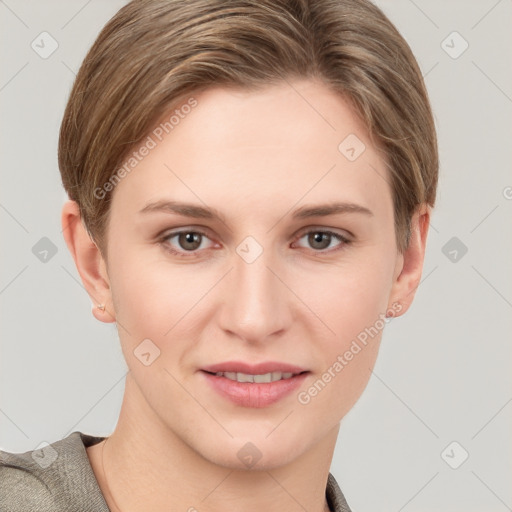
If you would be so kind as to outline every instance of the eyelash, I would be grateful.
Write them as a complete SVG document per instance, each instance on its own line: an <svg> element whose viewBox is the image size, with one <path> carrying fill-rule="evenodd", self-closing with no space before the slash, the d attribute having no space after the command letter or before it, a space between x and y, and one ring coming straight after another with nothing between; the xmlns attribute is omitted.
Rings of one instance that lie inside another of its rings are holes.
<svg viewBox="0 0 512 512"><path fill-rule="evenodd" d="M165 250L176 256L184 258L190 258L199 257L199 250L191 251L178 251L172 248L169 244L169 240L183 233L189 233L198 234L204 237L209 238L207 234L200 230L190 229L182 230L171 232L160 239L160 243L164 246ZM330 254L344 249L348 245L353 241L340 234L330 230L316 229L309 229L311 230L302 232L296 239L296 242L305 236L313 233L315 234L319 233L331 236L342 242L341 247L327 250L318 250L310 249L315 253L320 255L325 254Z"/></svg>

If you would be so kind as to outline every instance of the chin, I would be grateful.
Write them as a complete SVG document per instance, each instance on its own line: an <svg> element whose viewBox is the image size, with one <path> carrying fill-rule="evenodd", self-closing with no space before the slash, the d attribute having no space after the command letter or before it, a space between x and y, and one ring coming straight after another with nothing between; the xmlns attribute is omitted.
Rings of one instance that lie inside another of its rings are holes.
<svg viewBox="0 0 512 512"><path fill-rule="evenodd" d="M290 463L302 454L305 449L304 437L299 440L289 437L277 436L271 440L272 435L265 440L266 434L260 433L252 437L247 433L241 438L235 437L223 443L218 440L210 445L201 447L197 450L200 455L212 463L233 470L262 471L275 469Z"/></svg>

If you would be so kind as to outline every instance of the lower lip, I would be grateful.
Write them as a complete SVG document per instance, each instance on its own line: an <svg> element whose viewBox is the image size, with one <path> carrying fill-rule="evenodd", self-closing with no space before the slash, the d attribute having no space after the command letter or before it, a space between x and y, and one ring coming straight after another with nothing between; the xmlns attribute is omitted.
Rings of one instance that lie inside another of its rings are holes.
<svg viewBox="0 0 512 512"><path fill-rule="evenodd" d="M262 408L277 402L297 389L302 383L309 373L308 371L297 375L290 378L268 383L243 383L202 371L210 386L221 395L235 403L237 405L245 407Z"/></svg>

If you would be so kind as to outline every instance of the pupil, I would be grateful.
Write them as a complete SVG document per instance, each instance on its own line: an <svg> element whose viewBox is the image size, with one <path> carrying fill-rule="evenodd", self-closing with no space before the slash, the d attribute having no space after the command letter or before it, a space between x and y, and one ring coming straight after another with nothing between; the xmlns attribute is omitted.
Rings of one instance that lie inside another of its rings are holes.
<svg viewBox="0 0 512 512"><path fill-rule="evenodd" d="M184 248L191 249L196 249L198 245L198 239L200 235L192 232L189 232L182 235L184 239L182 246L184 246ZM192 244L192 247L191 247L186 244Z"/></svg>
<svg viewBox="0 0 512 512"><path fill-rule="evenodd" d="M319 243L321 247L315 247L321 249L322 249L326 248L329 244L329 235L325 233L317 232L312 235L313 241L314 244ZM325 243L327 240L327 244Z"/></svg>

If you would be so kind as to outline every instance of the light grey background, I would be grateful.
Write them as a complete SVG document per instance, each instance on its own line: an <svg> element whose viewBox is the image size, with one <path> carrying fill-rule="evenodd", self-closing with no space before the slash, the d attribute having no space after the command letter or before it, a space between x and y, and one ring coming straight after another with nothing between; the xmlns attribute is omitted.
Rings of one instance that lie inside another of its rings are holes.
<svg viewBox="0 0 512 512"><path fill-rule="evenodd" d="M354 512L373 511L512 511L512 373L511 368L512 282L512 172L512 0L392 0L377 2L409 42L425 74L438 128L441 163L438 200L430 230L423 279L410 312L387 325L375 371L361 399L343 421L331 469ZM65 197L57 165L57 141L61 118L76 71L104 23L126 2L122 1L76 0L8 0L0 1L1 73L0 77L1 157L0 219L2 228L0 295L2 320L0 380L0 449L17 452L35 449L42 442L54 442L75 430L106 436L114 429L120 408L126 370L114 324L101 324L90 314L91 305L61 234L60 213ZM30 46L46 30L60 45L54 53L44 60ZM45 236L54 243L58 252L43 263L31 250ZM466 451L470 457L456 470L447 464L457 465ZM455 59L466 41L468 49ZM461 244L468 248L463 256Z"/></svg>

